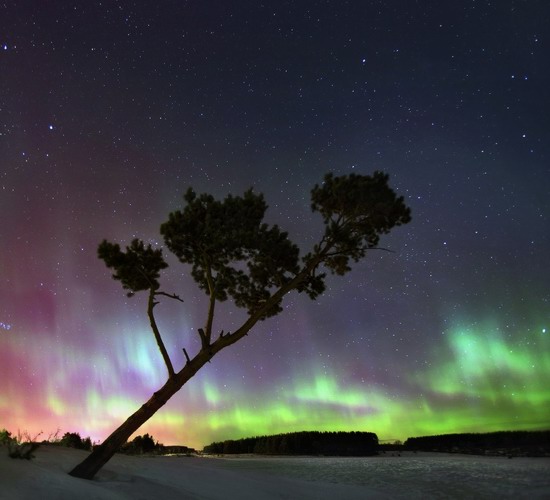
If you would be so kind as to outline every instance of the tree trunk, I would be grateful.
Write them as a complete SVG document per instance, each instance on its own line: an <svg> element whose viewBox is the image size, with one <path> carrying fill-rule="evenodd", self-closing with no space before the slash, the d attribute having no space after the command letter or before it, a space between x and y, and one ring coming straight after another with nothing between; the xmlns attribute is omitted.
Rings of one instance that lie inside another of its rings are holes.
<svg viewBox="0 0 550 500"><path fill-rule="evenodd" d="M144 404L121 425L100 445L94 449L88 457L68 473L72 476L85 479L92 479L95 475L127 441L131 435L135 432L165 404L172 396L178 392L181 388L213 355L212 351L202 350L191 362L187 363L183 369L170 379Z"/></svg>
<svg viewBox="0 0 550 500"><path fill-rule="evenodd" d="M169 378L162 388L158 391L120 426L100 445L94 449L88 457L68 473L72 476L85 479L92 479L95 475L127 441L131 435L135 432L165 404L189 380L218 352L244 337L257 322L262 319L267 311L281 300L283 296L298 285L310 270L309 266L288 283L283 286L265 303L263 307L251 315L239 329L232 334L221 335L218 339L210 345L207 339L202 348L196 356L185 365L183 369Z"/></svg>

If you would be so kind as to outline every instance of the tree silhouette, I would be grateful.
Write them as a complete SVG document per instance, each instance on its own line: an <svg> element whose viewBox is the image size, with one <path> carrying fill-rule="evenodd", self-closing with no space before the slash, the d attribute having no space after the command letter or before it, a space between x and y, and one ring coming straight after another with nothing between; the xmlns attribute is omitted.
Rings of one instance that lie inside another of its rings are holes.
<svg viewBox="0 0 550 500"><path fill-rule="evenodd" d="M114 271L113 278L120 281L129 296L141 291L147 291L149 295L147 312L153 333L167 368L168 376L166 383L69 474L90 480L136 430L152 416L190 379L219 352L243 338L257 322L280 313L283 296L294 290L315 299L325 290L326 271L342 276L351 270L351 263L362 259L368 250L378 248L380 235L388 233L392 228L410 222L410 210L388 185L388 174L376 171L372 176L352 175L336 177L327 173L323 183L312 188L312 211L320 213L325 227L324 232L311 251L302 257L298 248L277 225L270 226L262 221L267 207L263 195L247 190L242 197L227 196L222 202L207 194L198 195L190 188L184 197L186 204L183 210L171 213L160 229L167 247L182 263L191 264L191 275L208 297L205 325L197 330L202 346L192 359L184 348L187 363L176 373L154 317L154 309L160 297L182 300L177 296L160 290L160 271L167 267L161 251L136 239L123 252L119 245L104 241L99 245L98 256ZM216 303L231 299L236 306L248 310L247 318L233 333L221 331L214 339L213 325Z"/></svg>

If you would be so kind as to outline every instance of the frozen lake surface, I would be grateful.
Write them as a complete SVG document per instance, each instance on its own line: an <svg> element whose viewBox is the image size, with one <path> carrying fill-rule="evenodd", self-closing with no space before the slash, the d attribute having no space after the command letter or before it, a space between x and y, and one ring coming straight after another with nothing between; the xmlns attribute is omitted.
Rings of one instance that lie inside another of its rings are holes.
<svg viewBox="0 0 550 500"><path fill-rule="evenodd" d="M404 452L400 456L388 454L374 457L244 457L224 459L224 467L259 472L311 481L366 486L368 491L377 492L381 497L394 498L483 498L491 499L499 497L512 498L550 498L550 458L513 458L434 453L420 453Z"/></svg>

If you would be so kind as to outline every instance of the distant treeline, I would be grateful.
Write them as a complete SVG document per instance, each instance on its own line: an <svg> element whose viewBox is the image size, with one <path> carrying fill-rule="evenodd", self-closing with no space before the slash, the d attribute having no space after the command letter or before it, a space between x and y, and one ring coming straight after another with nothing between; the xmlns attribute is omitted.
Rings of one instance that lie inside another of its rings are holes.
<svg viewBox="0 0 550 500"><path fill-rule="evenodd" d="M456 452L460 453L493 454L499 451L505 454L538 456L550 454L550 430L545 431L504 431L480 434L476 433L450 434L408 438L403 445L405 449L421 451Z"/></svg>
<svg viewBox="0 0 550 500"><path fill-rule="evenodd" d="M192 454L197 453L195 449L180 445L176 446L166 446L160 443L148 434L141 436L137 436L131 441L124 444L120 450L121 453L130 454L155 454L159 455L174 454Z"/></svg>
<svg viewBox="0 0 550 500"><path fill-rule="evenodd" d="M236 440L228 440L221 442L215 442L204 447L203 452L210 454L252 454L279 455L316 455L339 456L365 456L377 454L378 446L378 439L376 434L367 432L331 432L305 431L301 432L264 436L252 437Z"/></svg>

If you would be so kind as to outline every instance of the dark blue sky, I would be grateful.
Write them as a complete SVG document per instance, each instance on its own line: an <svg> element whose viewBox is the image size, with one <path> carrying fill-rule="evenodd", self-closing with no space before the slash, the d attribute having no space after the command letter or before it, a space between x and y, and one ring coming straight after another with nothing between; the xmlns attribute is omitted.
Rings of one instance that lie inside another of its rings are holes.
<svg viewBox="0 0 550 500"><path fill-rule="evenodd" d="M209 365L150 428L164 441L205 444L213 439L311 428L369 430L385 438L441 432L548 427L550 410L548 339L550 304L548 256L550 252L550 6L544 1L354 1L54 2L0 3L0 373L7 382L0 391L0 427L66 427L101 439L162 383L163 369L139 296L128 301L96 257L96 246L104 237L127 244L134 236L160 243L159 227L171 210L179 209L187 186L222 197L253 187L267 196L269 222L278 222L306 252L320 234L320 222L310 210L309 191L328 172L366 174L383 169L413 210L413 221L381 241L396 253L374 252L346 278L330 277L328 291L315 304L300 296L287 297L284 314L260 325L249 337ZM163 283L186 300L182 308L166 305L165 334L176 364L184 362L180 347L194 348L194 330L204 324L204 298L175 259ZM220 328L231 329L240 314L223 307L217 320Z"/></svg>

